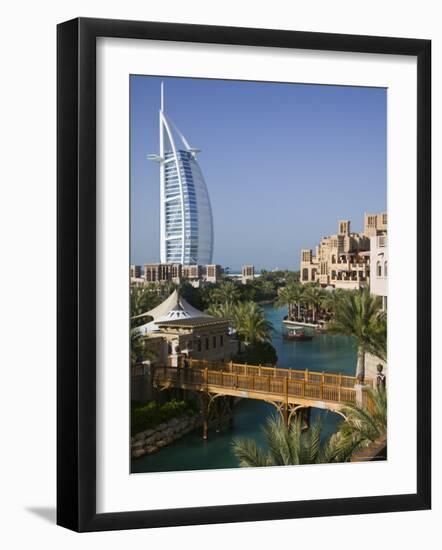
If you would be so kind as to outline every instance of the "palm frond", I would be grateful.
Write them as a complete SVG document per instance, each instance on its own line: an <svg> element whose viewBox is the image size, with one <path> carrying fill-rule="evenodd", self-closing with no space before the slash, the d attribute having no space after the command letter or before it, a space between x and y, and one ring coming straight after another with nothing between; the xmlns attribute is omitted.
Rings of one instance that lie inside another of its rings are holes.
<svg viewBox="0 0 442 550"><path fill-rule="evenodd" d="M319 456L321 444L321 424L319 420L309 429L310 433L310 439L308 447L309 458L308 463L313 464L317 462Z"/></svg>
<svg viewBox="0 0 442 550"><path fill-rule="evenodd" d="M243 438L238 438L233 440L232 445L233 451L239 461L240 467L261 467L271 465L265 452L258 446L254 440Z"/></svg>

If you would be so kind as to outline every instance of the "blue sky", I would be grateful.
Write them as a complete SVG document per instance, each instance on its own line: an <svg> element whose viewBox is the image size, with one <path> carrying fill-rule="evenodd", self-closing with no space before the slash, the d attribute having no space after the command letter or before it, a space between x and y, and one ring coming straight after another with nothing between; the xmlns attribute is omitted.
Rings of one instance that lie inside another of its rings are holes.
<svg viewBox="0 0 442 550"><path fill-rule="evenodd" d="M214 262L236 269L251 262L258 269L288 268L299 269L300 248L313 248L321 236L336 233L338 219L350 219L354 231L362 229L364 212L386 211L386 121L387 89L217 80L131 76L131 264L159 261L159 165L146 159L148 153L158 153L158 115L161 79L165 82L165 110L192 146L202 149L198 159L207 183L213 211L215 240Z"/></svg>

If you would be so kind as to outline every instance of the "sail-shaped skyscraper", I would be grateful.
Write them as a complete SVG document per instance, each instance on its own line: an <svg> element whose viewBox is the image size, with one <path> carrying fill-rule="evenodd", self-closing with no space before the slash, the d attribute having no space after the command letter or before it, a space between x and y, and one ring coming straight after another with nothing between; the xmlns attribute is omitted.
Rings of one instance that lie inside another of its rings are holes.
<svg viewBox="0 0 442 550"><path fill-rule="evenodd" d="M203 175L196 158L200 151L190 146L186 139L165 113L164 106L164 84L161 82L161 104L159 114L159 135L160 147L159 155L155 154L147 156L151 160L158 161L160 166L160 253L161 263L180 263L184 265L204 265L212 263L213 247L213 221L209 195Z"/></svg>

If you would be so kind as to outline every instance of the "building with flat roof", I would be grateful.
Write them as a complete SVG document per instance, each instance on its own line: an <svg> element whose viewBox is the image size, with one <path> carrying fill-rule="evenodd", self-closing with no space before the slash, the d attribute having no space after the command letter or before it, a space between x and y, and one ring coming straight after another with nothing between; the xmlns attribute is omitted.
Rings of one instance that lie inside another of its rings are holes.
<svg viewBox="0 0 442 550"><path fill-rule="evenodd" d="M201 265L185 265L182 269L182 274L183 278L192 281L201 280L203 275L203 270Z"/></svg>
<svg viewBox="0 0 442 550"><path fill-rule="evenodd" d="M314 252L310 249L301 250L300 275L300 280L302 284L316 282L323 286L332 286L336 288L354 289L369 285L370 279L370 237L378 235L385 235L387 231L387 214L364 214L364 232L351 232L351 220L339 220L338 225L338 234L323 237Z"/></svg>
<svg viewBox="0 0 442 550"><path fill-rule="evenodd" d="M253 265L245 265L243 266L242 267L242 273L241 280L244 285L248 282L246 281L254 280L255 276L255 269Z"/></svg>
<svg viewBox="0 0 442 550"><path fill-rule="evenodd" d="M137 286L143 286L145 281L142 273L142 269L140 265L137 265L133 264L131 265L130 266L130 284L132 287Z"/></svg>
<svg viewBox="0 0 442 550"><path fill-rule="evenodd" d="M140 265L136 265L132 264L131 266L130 264L130 274L131 278L141 278L142 274L142 269Z"/></svg>
<svg viewBox="0 0 442 550"><path fill-rule="evenodd" d="M169 281L179 285L184 280L188 281L194 286L199 286L206 283L216 283L220 280L223 273L222 265L216 264L211 264L203 266L199 265L183 265L180 263L153 263L149 264L144 264L144 275L141 281L145 283L164 283Z"/></svg>
<svg viewBox="0 0 442 550"><path fill-rule="evenodd" d="M178 263L173 264L155 263L150 264L144 264L144 279L146 283L161 283L169 281L179 284L181 282L182 274L182 265Z"/></svg>
<svg viewBox="0 0 442 550"><path fill-rule="evenodd" d="M216 283L220 280L222 273L222 269L220 265L216 264L210 264L205 266L204 280L207 282L212 283Z"/></svg>
<svg viewBox="0 0 442 550"><path fill-rule="evenodd" d="M160 255L161 263L180 263L184 265L203 265L212 263L213 247L213 225L211 205L207 188L202 172L196 158L200 150L190 146L186 139L166 114L164 108L164 86L161 82L161 104L159 112L159 142L160 150L159 154L148 155L149 159L159 162L160 168Z"/></svg>

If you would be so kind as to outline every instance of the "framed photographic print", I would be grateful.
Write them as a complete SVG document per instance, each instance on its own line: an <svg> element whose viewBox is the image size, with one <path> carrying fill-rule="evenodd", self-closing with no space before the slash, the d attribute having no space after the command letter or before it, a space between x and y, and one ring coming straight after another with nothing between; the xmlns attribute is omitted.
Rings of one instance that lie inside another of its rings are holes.
<svg viewBox="0 0 442 550"><path fill-rule="evenodd" d="M58 524L77 531L90 531L428 509L430 505L430 135L430 42L426 40L80 18L58 25Z"/></svg>

